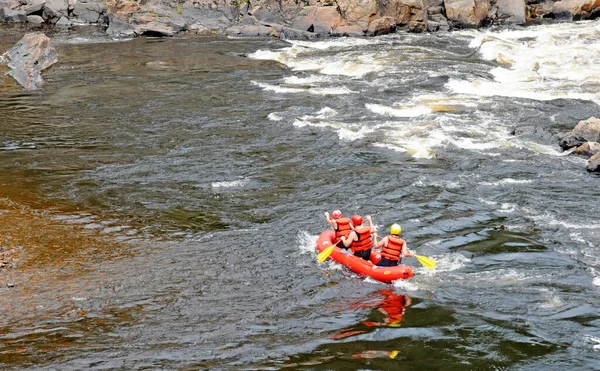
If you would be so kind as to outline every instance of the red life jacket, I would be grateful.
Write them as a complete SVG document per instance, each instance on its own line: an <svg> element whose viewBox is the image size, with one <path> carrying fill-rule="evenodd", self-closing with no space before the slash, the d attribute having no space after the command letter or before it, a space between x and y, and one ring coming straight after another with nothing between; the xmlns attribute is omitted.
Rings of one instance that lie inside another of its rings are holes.
<svg viewBox="0 0 600 371"><path fill-rule="evenodd" d="M351 222L350 218L338 218L340 219L335 219L337 226L336 230L335 228L336 235L334 240L334 244L340 241L341 236L347 237L352 231L352 229L350 223Z"/></svg>
<svg viewBox="0 0 600 371"><path fill-rule="evenodd" d="M381 255L386 258L393 261L401 261L401 252L405 242L404 240L391 234L388 238L388 247L383 246L382 248Z"/></svg>
<svg viewBox="0 0 600 371"><path fill-rule="evenodd" d="M358 237L358 241L354 241L351 246L353 252L368 250L372 248L372 245L370 227L360 225L362 226L355 227L355 231Z"/></svg>

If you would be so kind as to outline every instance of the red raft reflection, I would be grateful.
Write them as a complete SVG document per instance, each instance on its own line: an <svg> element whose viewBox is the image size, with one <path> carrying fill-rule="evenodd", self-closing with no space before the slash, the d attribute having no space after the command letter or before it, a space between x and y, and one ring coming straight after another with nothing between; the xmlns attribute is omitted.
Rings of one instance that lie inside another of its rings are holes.
<svg viewBox="0 0 600 371"><path fill-rule="evenodd" d="M371 331L367 328L376 327L400 327L405 312L405 308L411 304L411 298L406 296L397 294L391 289L381 290L377 292L381 299L374 301L368 301L356 303L350 307L358 309L365 308L375 308L369 317L374 320L362 321L359 325L340 330L337 334L333 335L331 339L340 339L349 337L355 335L365 333Z"/></svg>
<svg viewBox="0 0 600 371"><path fill-rule="evenodd" d="M379 267L374 264L380 259L379 254L371 253L371 261L366 261L353 255L349 250L344 250L335 246L330 258L346 266L355 272L362 275L371 277L381 282L388 283L400 279L406 279L412 277L414 273L411 267L403 265L391 267ZM332 230L327 230L322 232L317 240L317 248L320 253L328 247L332 245L336 233Z"/></svg>

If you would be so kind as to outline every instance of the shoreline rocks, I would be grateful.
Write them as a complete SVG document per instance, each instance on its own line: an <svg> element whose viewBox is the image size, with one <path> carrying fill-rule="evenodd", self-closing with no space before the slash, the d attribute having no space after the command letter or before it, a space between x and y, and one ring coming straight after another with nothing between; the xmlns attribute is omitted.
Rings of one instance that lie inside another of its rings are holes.
<svg viewBox="0 0 600 371"><path fill-rule="evenodd" d="M222 34L243 37L275 37L293 39L308 39L333 36L374 36L392 33L400 29L410 32L435 32L466 28L475 28L498 25L524 25L556 20L569 21L596 18L600 13L600 2L587 0L568 0L540 2L536 0L309 0L301 2L286 0L233 0L180 0L176 1L154 0L6 0L0 0L0 22L15 23L50 24L60 27L68 27L74 25L101 25L108 34L116 36L171 36L182 32Z"/></svg>

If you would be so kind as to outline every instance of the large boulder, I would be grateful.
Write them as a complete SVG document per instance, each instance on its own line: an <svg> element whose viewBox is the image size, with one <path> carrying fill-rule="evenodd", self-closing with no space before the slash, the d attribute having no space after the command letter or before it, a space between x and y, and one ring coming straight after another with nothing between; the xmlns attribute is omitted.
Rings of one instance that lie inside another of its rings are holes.
<svg viewBox="0 0 600 371"><path fill-rule="evenodd" d="M42 16L47 23L56 24L60 18L67 16L68 12L68 4L66 0L46 0L43 7Z"/></svg>
<svg viewBox="0 0 600 371"><path fill-rule="evenodd" d="M27 15L32 15L32 14L36 15L41 16L45 2L45 0L28 0L27 2L22 9L23 10L25 11Z"/></svg>
<svg viewBox="0 0 600 371"><path fill-rule="evenodd" d="M333 29L341 24L341 17L336 7L330 6L326 7L310 6L302 9L291 25L292 28L316 33L320 35L323 34L329 34Z"/></svg>
<svg viewBox="0 0 600 371"><path fill-rule="evenodd" d="M559 143L560 147L564 150L574 147L578 147L587 142L600 142L600 119L594 117L588 118L590 119L580 121L572 131L560 138Z"/></svg>
<svg viewBox="0 0 600 371"><path fill-rule="evenodd" d="M526 24L526 5L524 0L498 0L492 8L494 15L494 23L503 24L516 24L521 25Z"/></svg>
<svg viewBox="0 0 600 371"><path fill-rule="evenodd" d="M3 55L8 61L8 66L11 70L8 74L12 77L26 90L35 90L40 88L44 82L40 73L59 61L55 49L52 45L49 38L39 31L34 33L28 33L10 49Z"/></svg>
<svg viewBox="0 0 600 371"><path fill-rule="evenodd" d="M484 21L488 16L490 5L489 0L444 0L447 18L459 27L476 28L482 25Z"/></svg>
<svg viewBox="0 0 600 371"><path fill-rule="evenodd" d="M0 21L10 23L25 23L27 20L27 12L20 10L12 10L6 7L0 7Z"/></svg>
<svg viewBox="0 0 600 371"><path fill-rule="evenodd" d="M356 25L363 29L367 29L371 17L377 14L377 0L335 0L336 5L340 12L341 16L345 23L343 26L349 26Z"/></svg>
<svg viewBox="0 0 600 371"><path fill-rule="evenodd" d="M86 23L94 24L92 23L106 24L108 20L106 16L107 8L106 4L101 0L76 0L78 1L74 4L72 14L78 19Z"/></svg>

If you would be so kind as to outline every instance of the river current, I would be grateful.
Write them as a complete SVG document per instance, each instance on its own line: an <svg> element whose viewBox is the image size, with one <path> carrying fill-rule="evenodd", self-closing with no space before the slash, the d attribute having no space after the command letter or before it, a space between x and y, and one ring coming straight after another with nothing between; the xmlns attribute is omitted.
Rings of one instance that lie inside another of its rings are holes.
<svg viewBox="0 0 600 371"><path fill-rule="evenodd" d="M76 262L34 268L53 277L42 290L27 294L25 278L15 289L0 288L0 301L23 301L18 313L4 311L0 327L0 364L2 369L355 370L600 370L600 177L585 171L586 159L561 152L556 135L570 130L581 120L600 114L600 22L541 25L515 30L477 30L430 34L398 34L366 39L347 38L306 41L204 37L114 40L93 32L51 34L60 62L44 74L45 86L39 93L0 88L0 188L17 200L36 199L30 206L52 211L54 219L96 231L123 244L125 251L104 259L87 259L97 253L83 246L79 258L89 267L85 273L74 273ZM330 261L318 263L314 246L317 235L327 227L323 213L337 208L349 215L371 215L380 235L386 234L392 222L400 223L409 248L438 262L431 272L410 257L404 261L415 269L415 277L388 285L360 277ZM22 37L23 28L0 29L0 53ZM537 127L537 133L516 128Z"/></svg>

